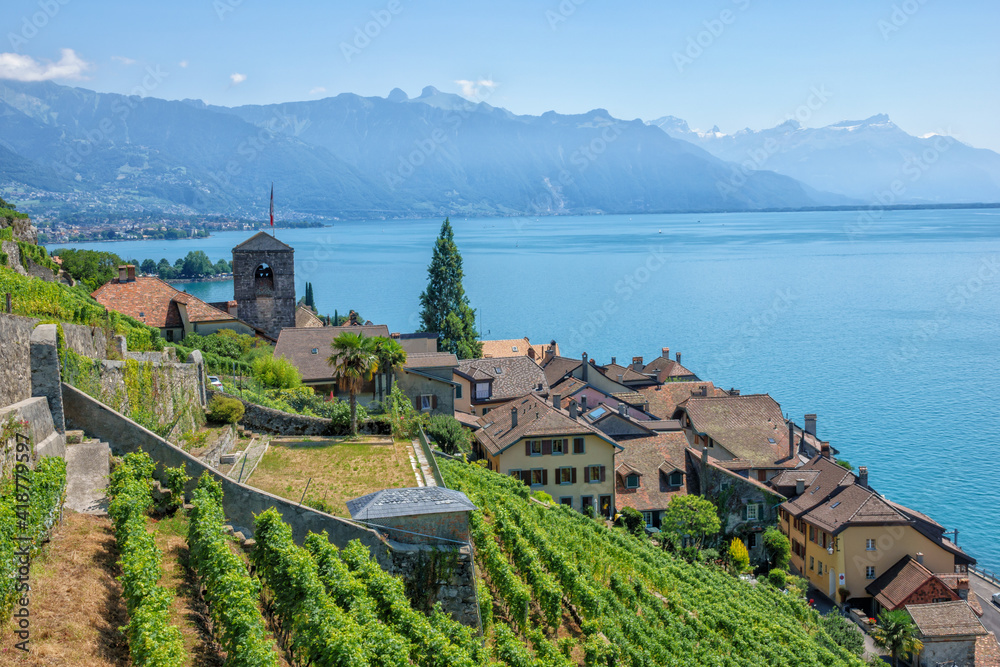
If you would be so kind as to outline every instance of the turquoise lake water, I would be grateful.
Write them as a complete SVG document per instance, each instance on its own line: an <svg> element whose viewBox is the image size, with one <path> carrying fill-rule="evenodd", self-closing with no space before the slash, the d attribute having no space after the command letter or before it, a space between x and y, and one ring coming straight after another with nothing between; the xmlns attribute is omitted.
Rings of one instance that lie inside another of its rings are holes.
<svg viewBox="0 0 1000 667"><path fill-rule="evenodd" d="M868 465L872 486L891 499L928 513L950 530L959 528L958 543L991 570L1000 567L1000 210L936 210L875 213L839 212L453 219L456 238L465 262L465 285L485 336L492 338L530 337L534 342L557 339L564 354L577 356L584 351L601 362L659 355L662 346L682 353L684 365L721 387L771 394L800 425L806 412L818 413L818 432L855 466ZM396 331L413 331L433 242L441 221L344 221L325 229L277 230L277 237L295 247L298 293L311 280L320 312L358 310L362 316ZM228 232L197 240L77 244L139 259L174 260L197 248L214 260L231 257L231 248L250 234ZM206 300L232 299L232 282L177 285Z"/></svg>

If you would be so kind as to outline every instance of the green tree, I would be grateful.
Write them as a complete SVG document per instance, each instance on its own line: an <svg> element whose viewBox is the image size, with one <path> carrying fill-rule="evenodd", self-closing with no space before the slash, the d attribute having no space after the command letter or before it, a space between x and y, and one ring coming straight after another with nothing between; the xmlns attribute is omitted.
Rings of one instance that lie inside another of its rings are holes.
<svg viewBox="0 0 1000 667"><path fill-rule="evenodd" d="M56 252L62 261L62 268L75 279L81 282L92 292L117 276L117 267L123 263L122 259L114 253L90 250L68 249L60 249Z"/></svg>
<svg viewBox="0 0 1000 667"><path fill-rule="evenodd" d="M762 539L763 545L773 567L787 571L789 566L790 554L790 543L788 537L783 534L777 527L772 526L763 532Z"/></svg>
<svg viewBox="0 0 1000 667"><path fill-rule="evenodd" d="M157 264L153 259L147 259L142 262L140 266L140 270L145 274L149 275L153 275L157 273Z"/></svg>
<svg viewBox="0 0 1000 667"><path fill-rule="evenodd" d="M892 659L893 667L898 667L898 661L900 657L907 658L910 654L919 652L923 647L923 643L916 637L917 631L910 614L904 609L894 611L883 610L879 616L877 625L871 633L876 645L890 652Z"/></svg>
<svg viewBox="0 0 1000 667"><path fill-rule="evenodd" d="M632 534L638 536L645 536L645 521L641 512L631 507L626 506L621 509L619 519L620 523Z"/></svg>
<svg viewBox="0 0 1000 667"><path fill-rule="evenodd" d="M379 377L381 386L379 390L379 401L391 392L392 386L392 377L394 372L405 364L408 355L399 342L391 338L379 337L373 337L372 342L373 350L378 360Z"/></svg>
<svg viewBox="0 0 1000 667"><path fill-rule="evenodd" d="M463 426L454 416L446 414L439 414L431 417L425 427L426 432L441 448L444 452L453 455L462 451L471 451L471 431Z"/></svg>
<svg viewBox="0 0 1000 667"><path fill-rule="evenodd" d="M316 307L314 296L313 286L311 282L307 282L305 289L305 305L315 311Z"/></svg>
<svg viewBox="0 0 1000 667"><path fill-rule="evenodd" d="M343 332L332 341L331 346L333 352L327 361L333 370L333 377L337 382L339 387L349 393L349 399L351 415L351 434L357 436L357 395L363 387L365 381L371 380L378 367L378 358L373 350L374 346L370 338L365 338L362 333Z"/></svg>
<svg viewBox="0 0 1000 667"><path fill-rule="evenodd" d="M717 534L721 527L715 506L712 502L698 495L683 495L672 497L664 514L661 524L661 531L673 533L678 539L689 538L699 550L705 537Z"/></svg>
<svg viewBox="0 0 1000 667"><path fill-rule="evenodd" d="M421 331L439 333L438 350L455 353L459 358L479 358L483 352L475 327L475 318L462 284L463 275L462 259L454 240L454 236L450 221L446 218L436 240L431 261L428 267L428 282L426 290L420 295L421 313Z"/></svg>
<svg viewBox="0 0 1000 667"><path fill-rule="evenodd" d="M750 560L749 553L745 544L740 538L734 536L729 548L729 559L737 573L742 574L750 570L749 564Z"/></svg>
<svg viewBox="0 0 1000 667"><path fill-rule="evenodd" d="M195 278L214 274L214 266L204 251L197 250L189 252L183 261L181 268L181 276L188 278Z"/></svg>
<svg viewBox="0 0 1000 667"><path fill-rule="evenodd" d="M290 389L301 385L301 376L296 366L290 361L284 357L262 356L254 360L252 366L255 380L261 385L265 387L281 389Z"/></svg>

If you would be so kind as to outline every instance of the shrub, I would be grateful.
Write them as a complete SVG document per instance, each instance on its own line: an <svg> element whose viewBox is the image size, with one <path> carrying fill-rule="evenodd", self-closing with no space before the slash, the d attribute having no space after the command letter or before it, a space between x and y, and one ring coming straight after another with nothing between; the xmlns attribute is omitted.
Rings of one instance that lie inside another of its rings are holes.
<svg viewBox="0 0 1000 667"><path fill-rule="evenodd" d="M552 496L544 491L538 490L531 494L532 497L539 501L544 503L551 504L554 502Z"/></svg>
<svg viewBox="0 0 1000 667"><path fill-rule="evenodd" d="M773 567L787 571L789 566L790 552L790 543L788 537L783 534L777 527L772 526L765 530L762 536L762 541L766 551L769 555Z"/></svg>
<svg viewBox="0 0 1000 667"><path fill-rule="evenodd" d="M830 643L844 648L859 657L863 656L865 648L864 638L858 627L852 622L837 614L831 614L820 618L821 627L829 638L829 643L824 636L821 640L825 645Z"/></svg>
<svg viewBox="0 0 1000 667"><path fill-rule="evenodd" d="M767 581L773 586L780 589L785 587L787 579L787 573L781 569L771 569L767 576Z"/></svg>
<svg viewBox="0 0 1000 667"><path fill-rule="evenodd" d="M440 414L431 417L425 429L427 434L448 454L454 454L460 451L471 451L471 432L463 426L457 419L450 415Z"/></svg>
<svg viewBox="0 0 1000 667"><path fill-rule="evenodd" d="M209 401L209 412L208 417L211 421L230 424L234 424L240 421L244 415L245 409L243 403L237 399L216 395Z"/></svg>
<svg viewBox="0 0 1000 667"><path fill-rule="evenodd" d="M729 548L729 555L730 561L734 569L739 573L746 573L749 569L749 554L745 543L739 538L733 538Z"/></svg>
<svg viewBox="0 0 1000 667"><path fill-rule="evenodd" d="M171 468L165 468L166 485L171 490L171 505L176 508L183 505L185 487L187 483L191 478L186 474L185 464L182 462L180 466Z"/></svg>
<svg viewBox="0 0 1000 667"><path fill-rule="evenodd" d="M634 535L641 536L645 534L645 522L641 512L631 507L625 507L620 511L619 518L619 523Z"/></svg>
<svg viewBox="0 0 1000 667"><path fill-rule="evenodd" d="M254 379L263 387L282 389L288 389L301 386L301 376L296 366L284 357L262 357L255 359L252 366Z"/></svg>

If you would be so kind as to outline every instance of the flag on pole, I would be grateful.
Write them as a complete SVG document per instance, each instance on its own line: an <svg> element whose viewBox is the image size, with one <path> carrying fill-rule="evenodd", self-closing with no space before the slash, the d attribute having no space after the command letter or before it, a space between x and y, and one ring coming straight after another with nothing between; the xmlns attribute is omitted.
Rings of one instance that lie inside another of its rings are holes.
<svg viewBox="0 0 1000 667"><path fill-rule="evenodd" d="M270 219L270 224L273 228L274 224L274 212L273 189L273 181L272 184L270 198L270 207L269 211Z"/></svg>

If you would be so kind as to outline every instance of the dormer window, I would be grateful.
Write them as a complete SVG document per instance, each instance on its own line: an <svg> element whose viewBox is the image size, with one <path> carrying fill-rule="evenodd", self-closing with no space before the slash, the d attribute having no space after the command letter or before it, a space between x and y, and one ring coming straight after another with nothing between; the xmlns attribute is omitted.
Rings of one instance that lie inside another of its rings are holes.
<svg viewBox="0 0 1000 667"><path fill-rule="evenodd" d="M318 348L312 348L311 350L311 354L318 354Z"/></svg>
<svg viewBox="0 0 1000 667"><path fill-rule="evenodd" d="M497 375L503 374L502 373L502 368L500 367L494 367L495 373Z"/></svg>
<svg viewBox="0 0 1000 667"><path fill-rule="evenodd" d="M683 481L683 473L678 471L674 471L669 475L668 482L670 486L674 487L678 487L682 485Z"/></svg>
<svg viewBox="0 0 1000 667"><path fill-rule="evenodd" d="M518 348L515 344L515 346L512 346L512 352L518 352Z"/></svg>
<svg viewBox="0 0 1000 667"><path fill-rule="evenodd" d="M626 488L630 489L634 489L639 488L640 482L639 475L635 473L631 473L626 476L625 480L625 484Z"/></svg>
<svg viewBox="0 0 1000 667"><path fill-rule="evenodd" d="M487 382L477 382L475 389L475 398L478 400L482 400L490 398L491 392L491 383Z"/></svg>

